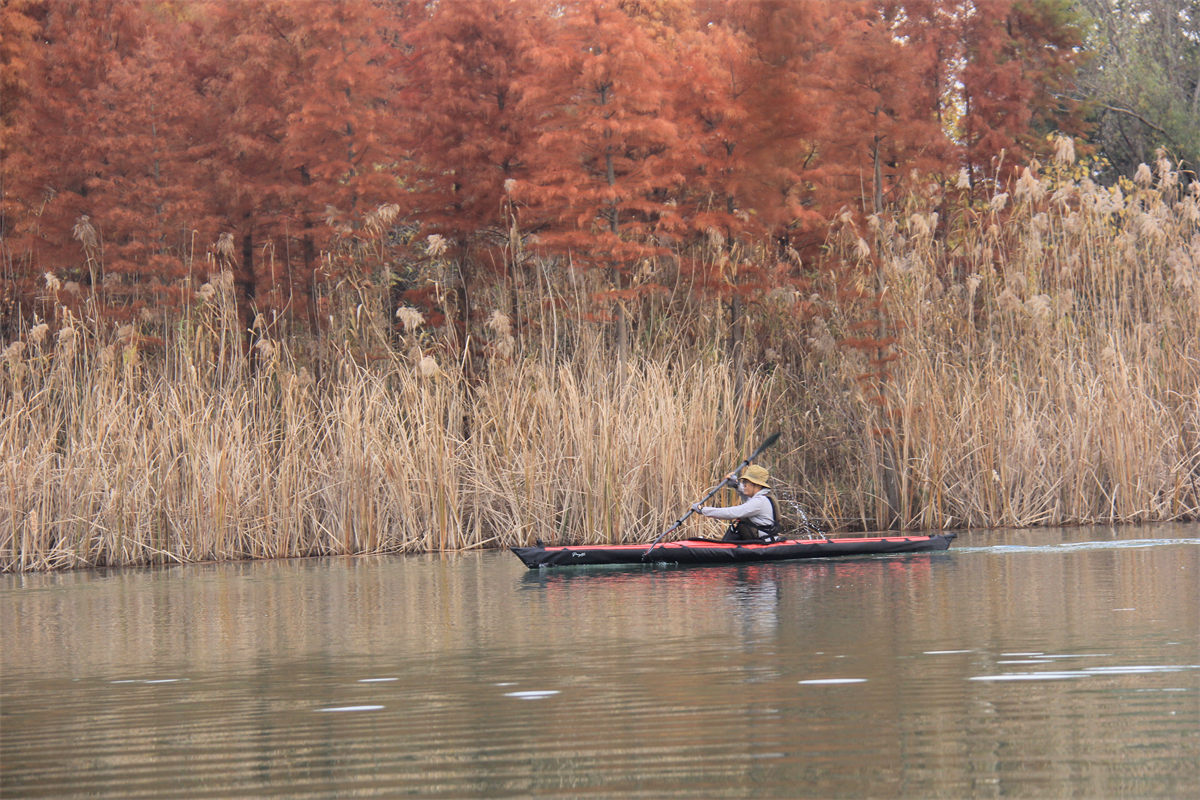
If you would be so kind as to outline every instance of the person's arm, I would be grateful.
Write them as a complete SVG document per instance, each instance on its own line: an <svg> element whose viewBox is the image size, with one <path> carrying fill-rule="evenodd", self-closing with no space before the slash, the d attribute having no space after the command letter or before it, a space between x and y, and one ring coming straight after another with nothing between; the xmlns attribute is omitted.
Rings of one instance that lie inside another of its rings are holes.
<svg viewBox="0 0 1200 800"><path fill-rule="evenodd" d="M741 504L728 507L720 507L704 506L699 508L699 513L706 517L725 520L731 520L747 518L763 514L765 509L763 507L764 503L769 506L769 502L764 496L755 496Z"/></svg>

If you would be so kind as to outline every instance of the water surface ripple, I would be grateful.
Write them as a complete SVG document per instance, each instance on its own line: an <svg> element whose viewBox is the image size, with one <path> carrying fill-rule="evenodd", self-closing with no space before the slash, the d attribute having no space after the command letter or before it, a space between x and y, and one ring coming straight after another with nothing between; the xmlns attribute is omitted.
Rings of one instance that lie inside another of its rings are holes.
<svg viewBox="0 0 1200 800"><path fill-rule="evenodd" d="M0 792L5 798L445 797L1200 797L1200 525L1149 527L965 533L948 553L690 569L662 568L527 571L508 553L281 562L1 577Z"/></svg>

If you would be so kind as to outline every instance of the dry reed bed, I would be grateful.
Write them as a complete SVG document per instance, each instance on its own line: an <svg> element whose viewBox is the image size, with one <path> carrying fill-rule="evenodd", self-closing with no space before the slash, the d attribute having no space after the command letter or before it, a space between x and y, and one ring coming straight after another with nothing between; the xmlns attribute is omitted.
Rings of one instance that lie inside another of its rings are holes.
<svg viewBox="0 0 1200 800"><path fill-rule="evenodd" d="M830 345L869 312L833 307L797 326L798 305L784 293L768 298L741 375L720 357L720 309L691 301L641 313L655 352L618 360L592 326L547 313L545 299L572 293L543 265L539 289L516 287L527 338L516 342L504 315L493 315L486 368L474 380L432 356L444 352L415 313L399 314L406 333L392 341L386 292L356 289L341 317L355 322L320 353L299 358L256 326L254 360L242 354L227 278L216 277L155 358L144 357L136 331L90 331L69 316L5 346L0 375L0 569L27 570L101 565L474 548L542 540L605 541L641 539L661 531L769 430L783 429L784 441L766 457L783 493L797 497L817 518L868 527L945 528L1195 519L1200 513L1200 215L1196 185L1185 193L1167 163L1112 191L1066 175L1066 159L1053 179L1029 176L984 209L963 209L940 221L915 198L907 212L842 231L833 248L863 266L867 286L882 287L884 328L897 334L887 378L864 380L869 367L860 351ZM687 344L662 345L685 327ZM715 532L710 522L686 530Z"/></svg>
<svg viewBox="0 0 1200 800"><path fill-rule="evenodd" d="M165 361L143 366L130 346L114 358L112 346L96 353L77 341L70 347L45 342L6 364L0 446L5 502L0 515L0 565L9 570L377 552L456 549L513 544L537 538L623 540L642 537L681 510L724 453L740 451L754 432L727 424L736 405L732 372L722 364L630 362L621 381L596 358L580 364L520 361L497 366L480 385L471 385L461 374L398 357L390 368L363 369L348 354L335 360L330 378L316 382L275 347L264 364L207 371L181 346ZM750 381L749 392L767 392L763 381Z"/></svg>
<svg viewBox="0 0 1200 800"><path fill-rule="evenodd" d="M1024 176L1011 193L997 196L988 208L949 221L950 235L937 241L931 235L939 220L919 210L893 221L874 220L878 260L890 325L899 335L890 379L874 384L886 399L880 408L861 398L869 394L852 376L864 370L861 357L841 364L842 383L856 386L863 431L890 428L891 436L859 435L862 468L882 484L884 441L898 453L900 501L893 518L902 527L1020 526L1197 518L1200 505L1200 184L1183 191L1170 164L1161 160L1155 172L1143 167L1136 179L1107 190L1084 178ZM888 515L876 487L874 509L880 519Z"/></svg>

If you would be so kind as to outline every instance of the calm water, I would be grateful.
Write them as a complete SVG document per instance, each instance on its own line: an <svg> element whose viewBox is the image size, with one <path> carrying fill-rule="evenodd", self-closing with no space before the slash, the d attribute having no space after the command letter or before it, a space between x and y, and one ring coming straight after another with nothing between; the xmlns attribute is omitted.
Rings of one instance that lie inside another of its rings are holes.
<svg viewBox="0 0 1200 800"><path fill-rule="evenodd" d="M683 797L1200 797L1200 525L964 534L948 553L730 567L530 572L508 553L287 562L1 577L0 792L4 797L502 797L506 796Z"/></svg>

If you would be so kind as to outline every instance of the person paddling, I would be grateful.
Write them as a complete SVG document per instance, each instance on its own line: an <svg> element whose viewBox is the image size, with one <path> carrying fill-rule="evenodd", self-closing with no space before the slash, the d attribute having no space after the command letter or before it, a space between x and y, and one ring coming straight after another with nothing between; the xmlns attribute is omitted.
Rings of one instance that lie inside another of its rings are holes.
<svg viewBox="0 0 1200 800"><path fill-rule="evenodd" d="M737 483L738 492L745 500L740 504L727 507L720 507L693 505L692 509L706 517L731 521L722 541L741 541L772 542L778 540L779 519L778 508L770 492L770 479L768 469L756 464L746 467ZM731 473L726 480L730 482L735 481L735 475Z"/></svg>

